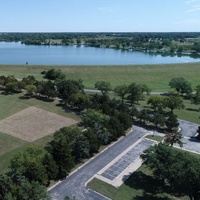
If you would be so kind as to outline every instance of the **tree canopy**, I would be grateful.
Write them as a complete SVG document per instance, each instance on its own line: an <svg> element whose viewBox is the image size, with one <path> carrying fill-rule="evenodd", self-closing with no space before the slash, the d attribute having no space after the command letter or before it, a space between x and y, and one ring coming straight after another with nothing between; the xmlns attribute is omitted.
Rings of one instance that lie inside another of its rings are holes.
<svg viewBox="0 0 200 200"><path fill-rule="evenodd" d="M178 196L183 196L187 195L191 200L200 200L200 170L199 166L200 164L200 160L198 157L182 151L177 150L164 144L159 143L159 144L151 147L144 152L141 156L145 163L153 172L154 176L161 180L170 186L171 190Z"/></svg>
<svg viewBox="0 0 200 200"><path fill-rule="evenodd" d="M192 88L191 83L182 77L175 77L174 79L173 77L169 83L169 85L170 87L175 89L178 93L182 95L185 94L188 96L191 95L192 91Z"/></svg>

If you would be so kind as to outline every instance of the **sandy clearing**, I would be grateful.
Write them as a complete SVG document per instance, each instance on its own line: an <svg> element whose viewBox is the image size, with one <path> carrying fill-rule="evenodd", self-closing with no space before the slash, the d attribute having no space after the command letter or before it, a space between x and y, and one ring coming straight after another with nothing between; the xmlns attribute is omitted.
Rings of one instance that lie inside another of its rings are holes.
<svg viewBox="0 0 200 200"><path fill-rule="evenodd" d="M64 117L59 115L39 108L34 107L30 107L28 108L23 110L7 118L0 121L0 131L2 132L21 139L26 141L31 142L48 135L53 133L63 127L72 125L78 122L74 120L66 117Z"/></svg>

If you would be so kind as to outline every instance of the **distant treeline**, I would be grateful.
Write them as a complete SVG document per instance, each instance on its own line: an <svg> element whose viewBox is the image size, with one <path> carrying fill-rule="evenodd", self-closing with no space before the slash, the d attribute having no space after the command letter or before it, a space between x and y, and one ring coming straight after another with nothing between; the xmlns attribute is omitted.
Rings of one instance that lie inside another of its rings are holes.
<svg viewBox="0 0 200 200"><path fill-rule="evenodd" d="M200 53L200 32L152 32L118 33L71 33L67 33L61 32L63 33L0 33L0 41L15 42L21 42L25 44L44 45L81 45L85 45L93 47L104 48L111 48L131 50L148 51L158 52L183 53Z"/></svg>

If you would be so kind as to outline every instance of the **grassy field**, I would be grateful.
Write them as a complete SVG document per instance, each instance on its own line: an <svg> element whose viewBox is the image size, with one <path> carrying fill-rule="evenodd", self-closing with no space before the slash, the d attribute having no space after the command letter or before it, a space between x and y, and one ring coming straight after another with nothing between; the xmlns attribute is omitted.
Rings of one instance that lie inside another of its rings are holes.
<svg viewBox="0 0 200 200"><path fill-rule="evenodd" d="M58 106L59 101L51 102L47 102L35 99L34 98L30 99L23 99L23 94L7 95L0 94L0 120L4 119L14 114L31 106L34 106L66 117L72 118L79 121L80 119L78 116L73 113L68 112L62 109L62 107ZM44 147L46 143L50 141L52 138L53 134L49 135L30 143L0 132L0 173L5 173L8 169L9 164L10 160L16 153L21 151L29 145L36 145Z"/></svg>
<svg viewBox="0 0 200 200"><path fill-rule="evenodd" d="M142 83L146 84L154 91L169 91L170 89L168 85L169 81L174 77L179 77L181 76L191 82L194 88L200 83L199 76L200 78L200 63L188 63L184 64L170 64L148 65L119 65L115 66L111 65L103 66L57 66L35 65L34 66L18 65L0 65L0 74L5 75L13 75L13 74L17 77L22 78L28 75L34 75L38 79L42 79L41 71L46 70L53 68L60 69L66 74L67 78L76 79L82 79L84 84L86 88L94 88L95 82L100 80L109 81L113 87L122 84L129 84L133 82Z"/></svg>
<svg viewBox="0 0 200 200"><path fill-rule="evenodd" d="M149 171L145 165L142 165L137 171L130 176L128 180L118 188L116 188L100 180L95 178L90 182L88 183L88 187L112 199L113 200L122 200L120 199L127 200L179 200L189 200L189 198L185 197L179 198L170 193L170 191L168 187L155 180L153 176L151 175L151 171Z"/></svg>

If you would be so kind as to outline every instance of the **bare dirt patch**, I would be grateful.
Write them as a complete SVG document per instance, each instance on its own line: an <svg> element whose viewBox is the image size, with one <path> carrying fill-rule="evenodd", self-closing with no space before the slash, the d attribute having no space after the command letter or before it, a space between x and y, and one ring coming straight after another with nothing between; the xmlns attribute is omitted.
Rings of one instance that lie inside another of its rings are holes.
<svg viewBox="0 0 200 200"><path fill-rule="evenodd" d="M61 116L57 114L41 109L34 107L30 107L17 113L7 118L0 121L0 131L4 133L8 134L26 141L31 142L50 134L51 134L63 127L72 125L73 124L78 123L75 120Z"/></svg>

